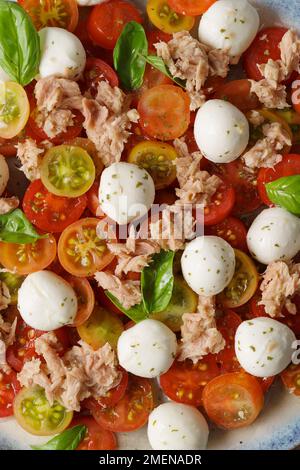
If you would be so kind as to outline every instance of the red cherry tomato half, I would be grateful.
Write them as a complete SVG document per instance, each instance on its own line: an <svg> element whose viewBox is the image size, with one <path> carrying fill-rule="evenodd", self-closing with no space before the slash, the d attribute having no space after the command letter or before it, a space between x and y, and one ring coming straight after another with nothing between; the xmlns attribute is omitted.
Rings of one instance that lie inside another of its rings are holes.
<svg viewBox="0 0 300 470"><path fill-rule="evenodd" d="M0 418L11 416L13 415L13 402L16 395L21 388L20 384L17 379L16 372L12 371L7 374L0 372Z"/></svg>
<svg viewBox="0 0 300 470"><path fill-rule="evenodd" d="M225 348L217 354L217 361L222 373L234 372L240 370L241 367L235 355L234 340L237 328L241 324L242 320L234 311L228 310L223 316L217 319L217 327L220 332L225 340Z"/></svg>
<svg viewBox="0 0 300 470"><path fill-rule="evenodd" d="M207 227L206 232L209 235L214 235L222 238L228 242L232 247L244 251L248 251L246 240L247 230L243 222L238 219L234 217L228 217L220 223L211 227Z"/></svg>
<svg viewBox="0 0 300 470"><path fill-rule="evenodd" d="M132 20L142 24L142 18L138 9L130 3L122 0L115 0L109 2L96 5L92 10L88 19L87 27L89 36L94 43L106 49L113 49L125 25Z"/></svg>
<svg viewBox="0 0 300 470"><path fill-rule="evenodd" d="M124 396L127 389L128 383L128 373L123 370L122 373L122 378L118 386L111 390L104 396L100 397L96 400L97 399L92 398L86 399L83 405L91 411L100 410L104 407L112 407L116 405Z"/></svg>
<svg viewBox="0 0 300 470"><path fill-rule="evenodd" d="M207 226L213 225L219 223L227 217L231 212L234 206L235 200L235 192L232 186L227 181L222 181L216 192L212 198L211 202L205 207L204 212L204 224Z"/></svg>
<svg viewBox="0 0 300 470"><path fill-rule="evenodd" d="M183 362L175 361L169 370L164 374L160 376L160 385L166 395L171 399L177 402L183 403L197 407L202 405L202 393L205 386L212 379L220 374L220 371L216 359L216 355L208 354L195 364L190 359Z"/></svg>
<svg viewBox="0 0 300 470"><path fill-rule="evenodd" d="M154 405L152 386L150 381L146 379L130 375L127 390L124 396L115 406L94 410L92 412L94 418L102 427L113 432L129 432L140 428L145 425L152 410Z"/></svg>
<svg viewBox="0 0 300 470"><path fill-rule="evenodd" d="M245 79L239 80L234 80L224 84L218 88L214 96L215 99L219 99L227 101L231 103L239 109L244 112L257 109L260 105L257 96L253 93L251 93L251 86L250 81Z"/></svg>
<svg viewBox="0 0 300 470"><path fill-rule="evenodd" d="M86 426L87 430L86 434L84 438L80 443L76 449L77 450L115 450L117 447L117 441L115 435L110 431L103 429L92 417L86 416L75 417L71 424L71 427L82 425Z"/></svg>
<svg viewBox="0 0 300 470"><path fill-rule="evenodd" d="M84 87L88 90L95 96L97 91L97 86L100 81L107 81L111 87L117 87L119 84L119 80L117 75L113 68L105 62L99 58L89 57L86 61L86 65L83 73Z"/></svg>
<svg viewBox="0 0 300 470"><path fill-rule="evenodd" d="M276 180L282 177L290 176L300 174L300 154L292 154L288 155L285 155L280 163L279 163L273 168L261 168L259 171L257 181L258 187L258 191L261 199L266 205L272 206L273 204L269 199L266 191L265 184Z"/></svg>
<svg viewBox="0 0 300 470"><path fill-rule="evenodd" d="M197 16L201 15L207 11L210 7L212 5L217 1L215 0L167 0L172 9L180 14L192 16Z"/></svg>
<svg viewBox="0 0 300 470"><path fill-rule="evenodd" d="M30 184L25 193L23 201L23 210L30 221L37 227L47 232L60 233L68 226L79 219L83 213L86 207L87 201L86 195L74 198L63 197L54 195L47 190L42 183L41 180L35 180Z"/></svg>

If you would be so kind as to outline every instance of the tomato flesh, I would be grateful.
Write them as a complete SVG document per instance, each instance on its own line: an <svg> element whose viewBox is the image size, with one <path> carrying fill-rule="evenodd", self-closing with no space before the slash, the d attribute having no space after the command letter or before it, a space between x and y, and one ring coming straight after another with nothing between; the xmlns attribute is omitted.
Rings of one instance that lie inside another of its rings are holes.
<svg viewBox="0 0 300 470"><path fill-rule="evenodd" d="M235 192L233 188L230 184L223 180L216 192L213 196L211 201L204 209L204 225L209 226L219 223L227 217L231 212L234 206L235 200Z"/></svg>
<svg viewBox="0 0 300 470"><path fill-rule="evenodd" d="M282 372L280 376L284 385L288 389L290 393L292 393L297 396L300 396L300 366L295 364L291 364L286 370Z"/></svg>
<svg viewBox="0 0 300 470"><path fill-rule="evenodd" d="M242 221L234 217L229 217L220 223L207 228L205 232L209 235L212 235L220 237L227 241L233 248L239 249L243 251L247 251L247 244L246 242L247 230L245 226Z"/></svg>
<svg viewBox="0 0 300 470"><path fill-rule="evenodd" d="M82 450L86 451L95 450L115 450L117 447L117 441L115 435L110 431L103 429L92 417L86 416L79 416L74 419L71 424L71 427L81 425L86 426L87 430L86 434L75 450Z"/></svg>
<svg viewBox="0 0 300 470"><path fill-rule="evenodd" d="M79 14L78 13L78 8L76 0L41 0L37 2L36 0L18 0L18 1L31 18L37 30L39 30L45 27L58 27L66 29L73 32L77 26Z"/></svg>
<svg viewBox="0 0 300 470"><path fill-rule="evenodd" d="M231 103L239 109L244 112L257 109L259 106L259 101L256 95L250 91L251 89L251 85L250 81L245 79L239 80L234 80L224 84L217 88L214 99L219 99L227 101Z"/></svg>
<svg viewBox="0 0 300 470"><path fill-rule="evenodd" d="M195 19L192 17L187 15L183 15L175 11L171 8L170 3L165 0L148 0L147 5L147 13L151 22L160 30L164 32L169 34L173 34L180 31L190 31L193 27L195 23Z"/></svg>
<svg viewBox="0 0 300 470"><path fill-rule="evenodd" d="M216 0L168 0L168 2L173 9L178 12L184 15L198 16L201 15L207 11L210 7L210 6L214 4Z"/></svg>
<svg viewBox="0 0 300 470"><path fill-rule="evenodd" d="M116 405L124 396L126 392L128 384L129 377L126 371L122 370L122 378L118 386L112 389L103 396L96 399L92 398L86 399L83 405L91 411L93 410L100 409L104 407L111 407Z"/></svg>
<svg viewBox="0 0 300 470"><path fill-rule="evenodd" d="M16 395L19 391L21 387L17 379L16 372L12 371L7 374L1 372L0 375L0 418L8 417L13 415L13 402Z"/></svg>
<svg viewBox="0 0 300 470"><path fill-rule="evenodd" d="M22 86L14 82L9 81L1 83L0 116L0 138L7 139L15 138L24 128L29 117L30 109L29 103L26 92Z"/></svg>

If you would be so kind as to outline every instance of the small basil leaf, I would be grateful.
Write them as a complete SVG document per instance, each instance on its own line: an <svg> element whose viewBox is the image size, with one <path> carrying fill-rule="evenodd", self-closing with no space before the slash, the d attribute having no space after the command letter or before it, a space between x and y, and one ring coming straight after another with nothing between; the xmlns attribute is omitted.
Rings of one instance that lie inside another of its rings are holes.
<svg viewBox="0 0 300 470"><path fill-rule="evenodd" d="M85 436L87 431L87 427L83 425L78 425L64 431L50 440L46 443L40 446L30 446L34 450L75 450L78 446Z"/></svg>
<svg viewBox="0 0 300 470"><path fill-rule="evenodd" d="M295 175L293 176L283 177L271 182L266 184L266 189L269 199L275 204L280 206L284 208L288 211L300 217L300 175Z"/></svg>
<svg viewBox="0 0 300 470"><path fill-rule="evenodd" d="M0 241L1 241L19 244L25 244L32 243L39 239L47 237L49 235L39 235L36 231L32 224L28 221L24 213L20 209L16 209L9 213L0 216Z"/></svg>
<svg viewBox="0 0 300 470"><path fill-rule="evenodd" d="M134 306L129 309L125 309L115 296L108 291L105 292L106 295L116 307L132 320L137 323L147 318L149 316L148 315L144 308L143 302Z"/></svg>
<svg viewBox="0 0 300 470"><path fill-rule="evenodd" d="M176 84L185 89L187 83L183 80L175 77L173 77L165 63L162 58L154 55L147 55L146 60L146 62L155 68L174 81Z"/></svg>
<svg viewBox="0 0 300 470"><path fill-rule="evenodd" d="M24 86L31 82L37 73L40 60L40 43L39 36L29 16L21 6L14 2L1 0L0 3L0 65L11 78Z"/></svg>
<svg viewBox="0 0 300 470"><path fill-rule="evenodd" d="M116 44L113 55L114 61L114 66L117 72L123 87L129 91L139 89L142 85L146 64L145 57L148 52L148 43L144 29L140 24L134 21L132 21L126 24Z"/></svg>
<svg viewBox="0 0 300 470"><path fill-rule="evenodd" d="M141 284L144 307L147 313L160 312L166 309L171 299L172 295L174 282L173 267L173 263L175 252L171 251L162 251L153 256L152 261L149 265L143 269L141 277Z"/></svg>

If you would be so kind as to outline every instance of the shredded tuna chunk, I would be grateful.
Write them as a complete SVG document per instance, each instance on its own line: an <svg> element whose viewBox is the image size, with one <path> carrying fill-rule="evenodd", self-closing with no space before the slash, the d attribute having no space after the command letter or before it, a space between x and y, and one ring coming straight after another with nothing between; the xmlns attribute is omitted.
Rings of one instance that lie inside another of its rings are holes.
<svg viewBox="0 0 300 470"><path fill-rule="evenodd" d="M40 178L40 172L41 158L44 151L43 149L39 148L34 140L29 138L22 142L17 143L17 156L21 163L20 169L30 181L33 181Z"/></svg>
<svg viewBox="0 0 300 470"><path fill-rule="evenodd" d="M123 274L127 274L130 272L136 272L138 273L142 271L144 267L148 266L150 260L152 255L160 251L160 246L154 241L150 240L136 239L134 231L134 227L131 227L130 232L125 244L123 243L109 243L108 246L109 250L116 256L118 262L115 271L115 275L119 277Z"/></svg>
<svg viewBox="0 0 300 470"><path fill-rule="evenodd" d="M260 126L261 125L265 122L265 118L262 115L262 114L255 110L251 110L247 116L247 117L249 121L255 128Z"/></svg>
<svg viewBox="0 0 300 470"><path fill-rule="evenodd" d="M56 335L51 332L43 335L35 340L35 346L36 352L42 356L47 364L42 364L39 359L34 359L25 363L22 370L18 375L18 379L23 386L39 385L44 388L46 397L51 405L56 400L60 402L69 410L80 411L80 402L89 397L99 398L104 395L110 390L119 384L121 376L116 366L115 353L107 342L102 348L95 351L83 341L79 341L78 345L74 346L62 357L59 356L59 344Z"/></svg>
<svg viewBox="0 0 300 470"><path fill-rule="evenodd" d="M15 334L17 322L17 318L11 323L4 320L0 313L0 371L6 373L10 373L11 369L6 360L6 351L7 347L13 344L15 338ZM3 310L7 308L10 301L10 296L9 291L7 287L4 283L0 281L0 310Z"/></svg>
<svg viewBox="0 0 300 470"><path fill-rule="evenodd" d="M176 194L179 200L175 203L179 205L190 204L204 204L205 206L209 204L213 195L215 194L221 182L220 178L215 175L211 175L206 171L200 170L200 163L202 156L200 152L195 152L191 155L189 154L188 149L183 139L178 139L174 141L174 146L180 156L176 161L177 178L179 183L180 188L176 188Z"/></svg>
<svg viewBox="0 0 300 470"><path fill-rule="evenodd" d="M180 350L179 361L183 361L189 359L196 363L204 356L210 353L216 354L225 347L225 342L221 334L216 328L215 313L215 301L214 297L209 297L199 296L198 310L197 313L187 313L183 315L183 325L181 329L182 338L179 350Z"/></svg>
<svg viewBox="0 0 300 470"><path fill-rule="evenodd" d="M269 81L265 79L257 82L253 80L250 80L251 84L251 92L255 93L260 101L265 107L270 108L283 109L290 106L287 102L287 98L286 87L277 83L274 81Z"/></svg>
<svg viewBox="0 0 300 470"><path fill-rule="evenodd" d="M162 250L168 250L177 251L183 249L185 245L185 240L192 237L195 222L192 216L191 210L184 210L184 207L173 205L175 206L168 206L162 211L158 220L150 223L150 233L151 239L157 243Z"/></svg>
<svg viewBox="0 0 300 470"><path fill-rule="evenodd" d="M291 75L293 71L300 71L299 67L300 57L300 40L298 36L295 31L288 30L284 35L279 45L280 50L281 54L281 58L276 61L269 59L267 63L258 65L258 67L263 76L269 81L279 83L285 80Z"/></svg>
<svg viewBox="0 0 300 470"><path fill-rule="evenodd" d="M35 95L37 103L37 109L36 122L44 130L48 137L52 138L61 133L66 131L68 126L73 126L73 118L72 109L81 109L82 96L78 85L75 81L67 79L50 76L37 81L35 88Z"/></svg>
<svg viewBox="0 0 300 470"><path fill-rule="evenodd" d="M125 309L129 309L135 305L139 304L141 302L142 298L140 286L140 281L128 280L122 280L118 277L109 272L105 271L106 272L96 272L94 277L100 287L101 287L105 290L108 290L111 294L115 296L120 303Z"/></svg>
<svg viewBox="0 0 300 470"><path fill-rule="evenodd" d="M264 139L260 139L250 150L243 155L243 159L247 167L251 169L264 167L265 168L272 168L282 160L282 151L285 146L289 146L292 144L290 135L280 123L276 122L269 124L264 124L263 129Z"/></svg>
<svg viewBox="0 0 300 470"><path fill-rule="evenodd" d="M154 45L158 56L162 58L173 76L186 82L186 89L191 99L190 110L195 110L203 105L205 101L205 96L202 89L208 77L216 75L223 77L228 75L230 59L228 53L224 50L210 50L206 45L202 44L194 38L186 31L182 31L174 34L172 39L167 43L162 41Z"/></svg>
<svg viewBox="0 0 300 470"><path fill-rule="evenodd" d="M292 298L295 293L300 292L300 263L296 264L291 263L289 264L283 261L279 261L269 264L263 277L263 281L261 284L260 289L262 293L262 298L259 304L264 306L266 313L272 317L283 317L282 311L284 308L291 314L297 314L296 306L292 303Z"/></svg>
<svg viewBox="0 0 300 470"><path fill-rule="evenodd" d="M127 96L117 87L112 88L107 82L99 82L96 99L92 99L84 98L82 102L83 107L82 112L85 118L84 125L88 137L94 144L105 166L108 166L115 162L120 161L124 147L130 135L131 124L138 121L139 115L135 109L129 109L130 102Z"/></svg>
<svg viewBox="0 0 300 470"><path fill-rule="evenodd" d="M15 196L7 198L1 197L0 198L0 215L2 215L10 212L15 209L19 206L19 199Z"/></svg>

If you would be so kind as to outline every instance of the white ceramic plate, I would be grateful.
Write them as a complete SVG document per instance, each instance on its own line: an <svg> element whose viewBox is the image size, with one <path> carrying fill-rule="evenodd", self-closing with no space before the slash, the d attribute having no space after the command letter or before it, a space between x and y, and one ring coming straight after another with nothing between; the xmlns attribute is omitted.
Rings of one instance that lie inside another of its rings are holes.
<svg viewBox="0 0 300 470"><path fill-rule="evenodd" d="M228 432L212 429L210 435L208 449L242 449L279 450L292 449L300 444L300 399L287 393L278 382L270 391L266 399L267 403L262 413L252 426L246 428ZM262 26L285 25L300 30L300 15L299 0L255 0L250 2L257 7L260 14ZM0 449L29 449L29 445L45 442L48 438L38 438L27 433L18 426L13 418L9 418L0 422ZM135 432L118 435L119 448L128 450L139 449L149 449L145 428ZM15 187L17 193L22 180L21 172L16 172L10 188ZM135 0L134 3L144 10L147 0Z"/></svg>

